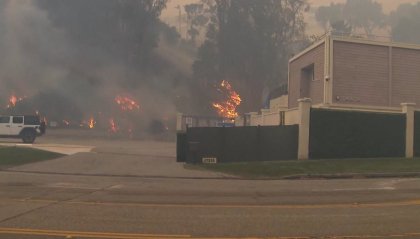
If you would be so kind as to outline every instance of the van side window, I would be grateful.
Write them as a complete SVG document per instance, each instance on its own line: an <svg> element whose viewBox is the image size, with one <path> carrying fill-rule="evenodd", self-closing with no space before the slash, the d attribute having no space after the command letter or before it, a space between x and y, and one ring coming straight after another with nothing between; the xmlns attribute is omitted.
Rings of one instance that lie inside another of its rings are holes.
<svg viewBox="0 0 420 239"><path fill-rule="evenodd" d="M23 122L23 117L19 116L21 117L13 117L13 123L16 124L22 124Z"/></svg>
<svg viewBox="0 0 420 239"><path fill-rule="evenodd" d="M4 116L0 116L0 123L10 123L10 117L6 116L8 117Z"/></svg>

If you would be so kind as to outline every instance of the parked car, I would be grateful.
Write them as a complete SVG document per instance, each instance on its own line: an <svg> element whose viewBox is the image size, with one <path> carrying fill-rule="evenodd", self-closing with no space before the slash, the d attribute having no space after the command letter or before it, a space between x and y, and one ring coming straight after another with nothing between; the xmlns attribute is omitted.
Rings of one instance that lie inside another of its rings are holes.
<svg viewBox="0 0 420 239"><path fill-rule="evenodd" d="M45 122L41 122L40 118L35 115L22 115L20 116L0 116L0 138L21 138L24 143L32 143L35 141L36 137L44 135L46 132L46 126Z"/></svg>

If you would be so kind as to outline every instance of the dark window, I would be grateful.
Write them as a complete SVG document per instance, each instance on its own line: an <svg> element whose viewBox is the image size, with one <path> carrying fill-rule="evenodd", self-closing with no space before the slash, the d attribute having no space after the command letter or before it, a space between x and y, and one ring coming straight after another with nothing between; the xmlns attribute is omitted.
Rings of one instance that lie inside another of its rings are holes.
<svg viewBox="0 0 420 239"><path fill-rule="evenodd" d="M314 64L312 64L306 67L301 70L301 80L300 97L303 98L310 97L310 89L311 81L313 81L315 80L314 73Z"/></svg>
<svg viewBox="0 0 420 239"><path fill-rule="evenodd" d="M16 124L22 124L23 122L23 117L19 116L20 117L13 117L13 123Z"/></svg>
<svg viewBox="0 0 420 239"><path fill-rule="evenodd" d="M40 120L39 117L35 116L25 116L24 120L24 124L27 125L38 125L40 124Z"/></svg>
<svg viewBox="0 0 420 239"><path fill-rule="evenodd" d="M2 117L0 117L0 123L10 123L10 117L6 116L8 117L4 116Z"/></svg>

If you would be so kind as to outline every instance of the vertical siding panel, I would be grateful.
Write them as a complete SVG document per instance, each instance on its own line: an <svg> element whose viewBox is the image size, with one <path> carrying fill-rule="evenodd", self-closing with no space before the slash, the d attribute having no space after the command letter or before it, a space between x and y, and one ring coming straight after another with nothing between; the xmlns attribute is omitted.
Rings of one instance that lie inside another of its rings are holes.
<svg viewBox="0 0 420 239"><path fill-rule="evenodd" d="M420 50L409 49L399 48L393 48L393 66L392 70L393 74L392 106L400 106L401 103L415 103L420 107Z"/></svg>
<svg viewBox="0 0 420 239"><path fill-rule="evenodd" d="M334 60L333 65L334 69L333 90L333 102L340 104L354 104L378 106L388 106L389 104L389 54L389 48L386 46L382 46L356 43L336 41L334 43Z"/></svg>

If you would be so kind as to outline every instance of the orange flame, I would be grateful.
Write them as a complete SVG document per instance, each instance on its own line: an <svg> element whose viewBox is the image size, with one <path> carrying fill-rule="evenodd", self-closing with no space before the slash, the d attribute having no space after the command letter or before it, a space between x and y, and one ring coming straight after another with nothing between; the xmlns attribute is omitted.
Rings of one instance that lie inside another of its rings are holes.
<svg viewBox="0 0 420 239"><path fill-rule="evenodd" d="M115 102L119 105L121 110L124 111L132 111L137 109L138 111L140 108L140 106L136 101L129 97L119 95L115 97Z"/></svg>
<svg viewBox="0 0 420 239"><path fill-rule="evenodd" d="M15 107L17 103L23 100L23 98L19 97L15 96L17 95L12 94L9 98L9 105L8 103L7 108L11 108Z"/></svg>
<svg viewBox="0 0 420 239"><path fill-rule="evenodd" d="M112 133L117 133L118 131L118 127L113 118L110 118L109 121L109 132Z"/></svg>
<svg viewBox="0 0 420 239"><path fill-rule="evenodd" d="M213 106L221 117L232 119L236 118L238 115L236 108L241 104L242 100L237 92L232 89L232 87L228 81L224 80L220 83L220 88L217 90L226 95L227 99L223 102L215 103L212 104Z"/></svg>
<svg viewBox="0 0 420 239"><path fill-rule="evenodd" d="M89 126L90 129L93 129L95 127L96 123L96 122L93 117L94 116L90 117L88 126Z"/></svg>

